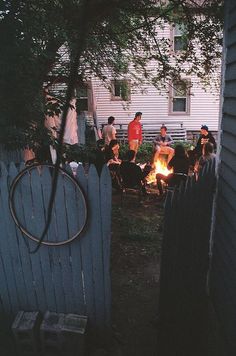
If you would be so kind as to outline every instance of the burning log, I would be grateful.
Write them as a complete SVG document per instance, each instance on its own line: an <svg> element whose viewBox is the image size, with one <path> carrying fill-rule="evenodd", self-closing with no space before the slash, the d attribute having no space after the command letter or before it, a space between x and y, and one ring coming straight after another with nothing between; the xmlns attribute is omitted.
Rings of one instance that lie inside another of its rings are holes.
<svg viewBox="0 0 236 356"><path fill-rule="evenodd" d="M159 157L153 164L153 169L147 177L146 180L148 185L153 183L156 184L157 183L156 179L157 173L166 177L170 174L173 173L173 169L168 169L167 166L167 161L164 159L160 158L160 155Z"/></svg>

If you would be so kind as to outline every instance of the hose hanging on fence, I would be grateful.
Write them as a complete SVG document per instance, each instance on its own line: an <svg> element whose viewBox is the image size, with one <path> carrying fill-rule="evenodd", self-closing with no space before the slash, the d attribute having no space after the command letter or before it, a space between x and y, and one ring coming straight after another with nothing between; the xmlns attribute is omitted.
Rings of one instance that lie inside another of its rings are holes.
<svg viewBox="0 0 236 356"><path fill-rule="evenodd" d="M52 214L52 210L56 194L58 178L62 154L63 140L66 124L66 120L71 98L72 98L77 79L79 64L80 59L85 46L86 40L86 35L88 28L88 20L86 14L87 6L89 2L85 0L81 9L81 20L78 26L78 33L77 42L78 44L77 49L75 52L76 54L72 62L71 69L69 75L68 86L66 94L65 109L62 116L60 132L59 133L58 146L57 157L53 174L52 183L52 189L48 206L48 210L47 217L44 229L36 247L33 251L30 251L30 253L36 253L41 245L48 231L51 222Z"/></svg>
<svg viewBox="0 0 236 356"><path fill-rule="evenodd" d="M66 240L55 242L57 241L45 241L29 232L22 224L19 219L17 215L15 204L15 199L14 199L17 186L22 178L29 172L40 167L54 168L54 165L44 164L35 164L22 170L15 178L11 186L9 196L9 201L10 211L15 223L24 235L25 235L33 241L38 243L37 248L40 243L49 246L61 246L70 243L74 240L83 232L87 222L87 204L85 196L82 189L79 184L77 180L65 170L59 167L59 171L71 182L75 185L79 193L80 193L84 216L84 220L81 227L78 230L78 231ZM28 251L33 254L35 251L34 249L33 251ZM51 211L50 213L50 219L51 217ZM45 232L45 227L44 230Z"/></svg>

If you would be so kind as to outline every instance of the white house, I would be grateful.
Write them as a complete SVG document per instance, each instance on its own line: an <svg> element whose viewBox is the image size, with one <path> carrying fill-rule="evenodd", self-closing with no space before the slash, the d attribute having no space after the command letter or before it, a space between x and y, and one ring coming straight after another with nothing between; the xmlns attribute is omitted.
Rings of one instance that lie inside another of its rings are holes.
<svg viewBox="0 0 236 356"><path fill-rule="evenodd" d="M204 87L196 76L183 76L181 82L174 82L168 81L165 88L159 89L148 83L144 84L140 87L135 87L132 81L132 76L128 73L126 77L112 78L108 72L105 72L110 81L106 81L106 87L101 80L94 77L90 78L85 84L78 83L77 92L77 99L79 110L85 113L89 121L95 120L95 125L101 128L107 122L107 118L112 115L116 118L117 127L126 130L128 123L133 119L135 112L140 111L143 113L142 120L143 127L158 131L161 123L170 124L184 129L190 139L195 138L199 133L200 128L202 124L206 124L211 132L218 132L219 100L219 91L216 86ZM158 28L158 37L169 39L171 44L171 52L176 53L183 51L186 44L183 39L181 27L163 23L162 27ZM64 45L60 50L62 61L54 67L58 69L60 65L63 66L63 62L68 61L67 50ZM157 64L152 62L149 69L154 69ZM60 84L57 77L57 84L53 87L58 88L62 85ZM219 65L219 72L215 75L220 77L220 62ZM212 82L217 82L217 78L212 78Z"/></svg>
<svg viewBox="0 0 236 356"><path fill-rule="evenodd" d="M105 124L110 115L114 116L117 123L126 125L129 121L133 119L135 112L140 111L143 113L142 120L143 127L153 125L153 128L158 128L161 122L167 124L170 122L181 123L186 130L190 138L192 134L198 134L201 124L207 124L210 130L216 132L218 128L219 104L219 91L215 86L211 88L204 88L196 76L183 77L183 82L169 82L166 89L160 90L149 84L136 89L132 85L132 80L128 76L125 78L110 78L110 90L104 87L101 81L94 79L92 81L93 97L94 107L99 125ZM158 36L167 38L171 40L172 50L175 52L181 51L184 47L184 43L181 38L181 28L166 24L158 32ZM125 94L128 103L122 100L122 90L126 89ZM155 62L151 64L155 67ZM220 76L220 66L219 68L219 78Z"/></svg>

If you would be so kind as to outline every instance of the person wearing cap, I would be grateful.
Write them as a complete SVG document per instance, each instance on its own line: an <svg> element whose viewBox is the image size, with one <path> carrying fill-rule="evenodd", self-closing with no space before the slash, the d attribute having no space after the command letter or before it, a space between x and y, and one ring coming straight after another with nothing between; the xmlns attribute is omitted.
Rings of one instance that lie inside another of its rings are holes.
<svg viewBox="0 0 236 356"><path fill-rule="evenodd" d="M157 161L160 154L164 154L168 155L167 163L168 162L169 162L173 156L174 154L174 149L171 147L170 147L173 142L172 137L168 134L167 133L167 127L164 125L162 125L160 129L160 134L157 135L154 141L154 156L153 160L154 162Z"/></svg>
<svg viewBox="0 0 236 356"><path fill-rule="evenodd" d="M209 130L208 131L208 126L204 125L202 125L201 128L201 132L197 142L197 144L194 150L194 152L198 158L202 155L202 152L204 144L208 142L212 143L213 145L214 150L216 150L216 144L215 140L213 136Z"/></svg>
<svg viewBox="0 0 236 356"><path fill-rule="evenodd" d="M135 151L136 154L138 150L138 149L142 142L142 127L140 121L142 117L142 113L141 112L137 112L135 115L134 119L129 123L128 128L128 135L129 149Z"/></svg>

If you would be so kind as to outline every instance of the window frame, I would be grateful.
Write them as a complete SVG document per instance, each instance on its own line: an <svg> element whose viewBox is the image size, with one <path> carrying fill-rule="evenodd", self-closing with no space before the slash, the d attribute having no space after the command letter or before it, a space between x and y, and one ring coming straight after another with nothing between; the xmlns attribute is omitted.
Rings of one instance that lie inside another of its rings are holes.
<svg viewBox="0 0 236 356"><path fill-rule="evenodd" d="M77 82L75 90L75 94L77 101L77 109L79 113L82 112L89 112L91 111L90 104L90 82L79 82L81 81ZM79 104L80 101L84 101L82 100L86 100L87 104L86 106L87 110L81 110ZM81 90L81 89L86 91L86 95L79 95L79 90Z"/></svg>
<svg viewBox="0 0 236 356"><path fill-rule="evenodd" d="M111 101L130 101L131 99L131 80L129 79L124 78L120 79L112 79L111 82ZM127 99L123 98L120 94L119 96L115 95L115 82L122 82L126 83L128 91Z"/></svg>
<svg viewBox="0 0 236 356"><path fill-rule="evenodd" d="M171 81L169 85L169 110L168 115L171 116L188 116L190 115L191 103L191 81L189 78L185 78L180 80L181 82L185 82L186 84L186 96L174 96L174 89L175 91L174 85L174 81ZM186 110L184 111L173 111L173 102L174 98L186 98Z"/></svg>
<svg viewBox="0 0 236 356"><path fill-rule="evenodd" d="M185 48L177 49L175 49L175 38L181 38L184 36L182 35L177 35L175 34L175 30L177 25L181 25L179 24L172 24L171 29L171 37L172 47L172 51L176 54L180 53L181 52L186 51L187 47L187 43L188 42L184 43Z"/></svg>

